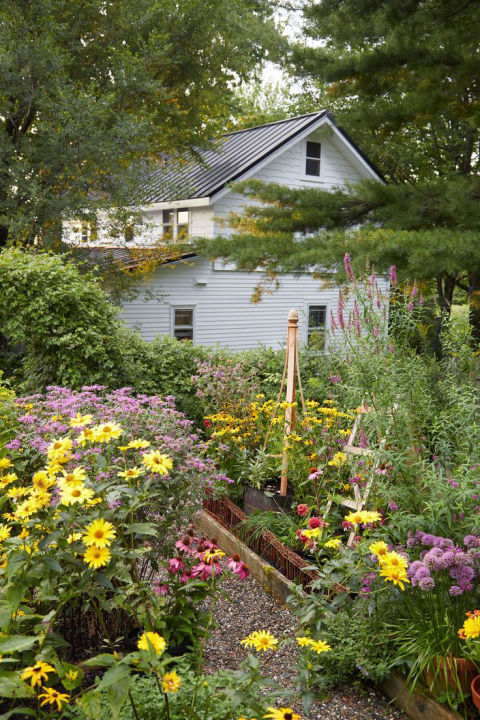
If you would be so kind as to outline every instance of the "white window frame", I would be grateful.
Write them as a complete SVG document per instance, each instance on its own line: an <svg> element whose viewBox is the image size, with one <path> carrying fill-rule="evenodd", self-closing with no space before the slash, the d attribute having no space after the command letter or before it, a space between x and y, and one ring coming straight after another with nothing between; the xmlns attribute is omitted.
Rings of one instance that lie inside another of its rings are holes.
<svg viewBox="0 0 480 720"><path fill-rule="evenodd" d="M192 344L195 344L196 336L196 305L192 304L184 304L180 305L171 305L171 337L175 338L175 329L192 329L192 336L191 340ZM192 311L192 326L177 326L175 323L175 312L178 310L185 310Z"/></svg>
<svg viewBox="0 0 480 720"><path fill-rule="evenodd" d="M191 209L188 207L174 207L170 208L166 208L162 209L161 214L161 224L160 224L162 236L162 241L164 236L164 228L168 225L163 222L163 216L164 212L169 212L173 213L172 234L172 241L176 242L178 239L178 213L184 211L188 213L187 232L187 240L190 235L191 231ZM182 222L182 226L186 225Z"/></svg>
<svg viewBox="0 0 480 720"><path fill-rule="evenodd" d="M314 182L322 182L322 170L323 164L322 160L323 146L322 140L318 139L305 138L303 142L302 155L302 170L303 178L307 180ZM319 175L315 175L307 174L306 169L306 164L309 157L307 154L307 142L315 143L320 145L320 158L309 158L312 159L319 160L320 168Z"/></svg>
<svg viewBox="0 0 480 720"><path fill-rule="evenodd" d="M306 319L305 342L306 346L309 347L309 338L311 333L310 326L310 308L325 308L325 325L324 323L325 333L324 344L323 348L318 348L319 352L325 352L328 348L328 342L330 327L330 308L328 302L323 302L317 298L311 300L307 299L305 302L305 315Z"/></svg>

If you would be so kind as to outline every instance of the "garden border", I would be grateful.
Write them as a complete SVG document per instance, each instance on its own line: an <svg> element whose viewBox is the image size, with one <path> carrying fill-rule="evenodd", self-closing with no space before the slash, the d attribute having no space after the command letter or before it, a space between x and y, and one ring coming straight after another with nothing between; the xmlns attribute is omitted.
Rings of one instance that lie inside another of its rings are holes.
<svg viewBox="0 0 480 720"><path fill-rule="evenodd" d="M289 548L284 545L270 530L263 530L260 538L253 537L252 533L244 533L240 535L238 526L246 519L247 515L228 498L215 499L209 494L203 503L204 511L225 529L238 539L247 547L270 564L265 566L277 570L280 575L290 581L300 584L305 592L309 593L311 584L319 575L313 570L308 570L310 564Z"/></svg>
<svg viewBox="0 0 480 720"><path fill-rule="evenodd" d="M236 553L240 554L242 560L249 565L251 575L263 588L267 592L272 595L285 606L286 599L292 592L294 583L283 575L280 571L265 561L228 528L228 517L218 518L210 508L215 503L219 503L224 501L215 501L209 498L204 504L204 509L200 511L196 523L202 533L210 537L215 537L220 547L229 555ZM413 720L463 720L462 716L449 708L440 704L421 690L411 691L404 677L397 672L393 672L390 677L379 683L378 687L383 694L393 702ZM227 499L228 503L223 503L225 512L231 510L230 505L237 511L243 515L245 514ZM280 546L280 541L270 532ZM298 555L299 562L305 563Z"/></svg>

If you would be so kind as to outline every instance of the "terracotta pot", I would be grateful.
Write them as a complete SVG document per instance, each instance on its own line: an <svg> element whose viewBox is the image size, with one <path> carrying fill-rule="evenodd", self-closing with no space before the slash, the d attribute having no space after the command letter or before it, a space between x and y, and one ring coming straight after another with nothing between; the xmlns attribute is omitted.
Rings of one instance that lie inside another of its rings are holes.
<svg viewBox="0 0 480 720"><path fill-rule="evenodd" d="M434 660L435 672L427 671L424 672L425 681L429 690L435 692L444 692L449 688L458 692L460 687L463 694L468 694L473 680L478 673L473 662L467 659L449 656L445 657L437 656Z"/></svg>
<svg viewBox="0 0 480 720"><path fill-rule="evenodd" d="M269 493L268 495L262 490L247 486L244 493L243 506L244 511L247 515L252 514L255 510L281 512L288 512L291 508L292 503L294 498L292 494L287 494L287 496L281 496L279 492Z"/></svg>
<svg viewBox="0 0 480 720"><path fill-rule="evenodd" d="M471 681L471 691L472 699L478 711L480 712L480 675L478 675Z"/></svg>

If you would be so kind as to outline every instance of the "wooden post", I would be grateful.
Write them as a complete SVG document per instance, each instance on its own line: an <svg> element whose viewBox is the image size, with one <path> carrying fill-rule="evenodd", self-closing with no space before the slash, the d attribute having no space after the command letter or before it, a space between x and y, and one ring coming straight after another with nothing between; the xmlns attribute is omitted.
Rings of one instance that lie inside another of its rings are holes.
<svg viewBox="0 0 480 720"><path fill-rule="evenodd" d="M288 314L287 337L287 377L286 402L290 404L295 402L296 381L297 371L296 365L297 359L298 333L298 313L294 308ZM285 447L288 437L295 426L296 417L295 408L290 405L285 409L285 417L284 448L282 454L282 468L280 492L280 496L286 496L287 492L288 455Z"/></svg>

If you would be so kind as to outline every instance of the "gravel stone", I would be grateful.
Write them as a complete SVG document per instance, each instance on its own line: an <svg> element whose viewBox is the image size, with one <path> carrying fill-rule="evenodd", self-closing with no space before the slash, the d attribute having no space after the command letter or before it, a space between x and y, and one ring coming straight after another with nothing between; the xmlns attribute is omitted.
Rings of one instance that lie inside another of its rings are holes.
<svg viewBox="0 0 480 720"><path fill-rule="evenodd" d="M242 581L235 574L222 582L222 589L226 591L230 599L219 596L215 605L214 618L217 625L206 645L204 672L208 674L221 669L236 669L241 661L246 657L247 651L240 645L240 641L253 631L262 629L269 630L279 639L293 636L296 626L294 617L271 596L252 578ZM325 700L316 702L311 711L310 720L407 720L407 716L390 703L377 689L365 683L358 687L340 687L331 692ZM297 648L291 644L273 653L265 653L264 664L264 674L272 678L283 688L291 688L290 669L297 659ZM301 703L295 703L292 708L304 718Z"/></svg>

